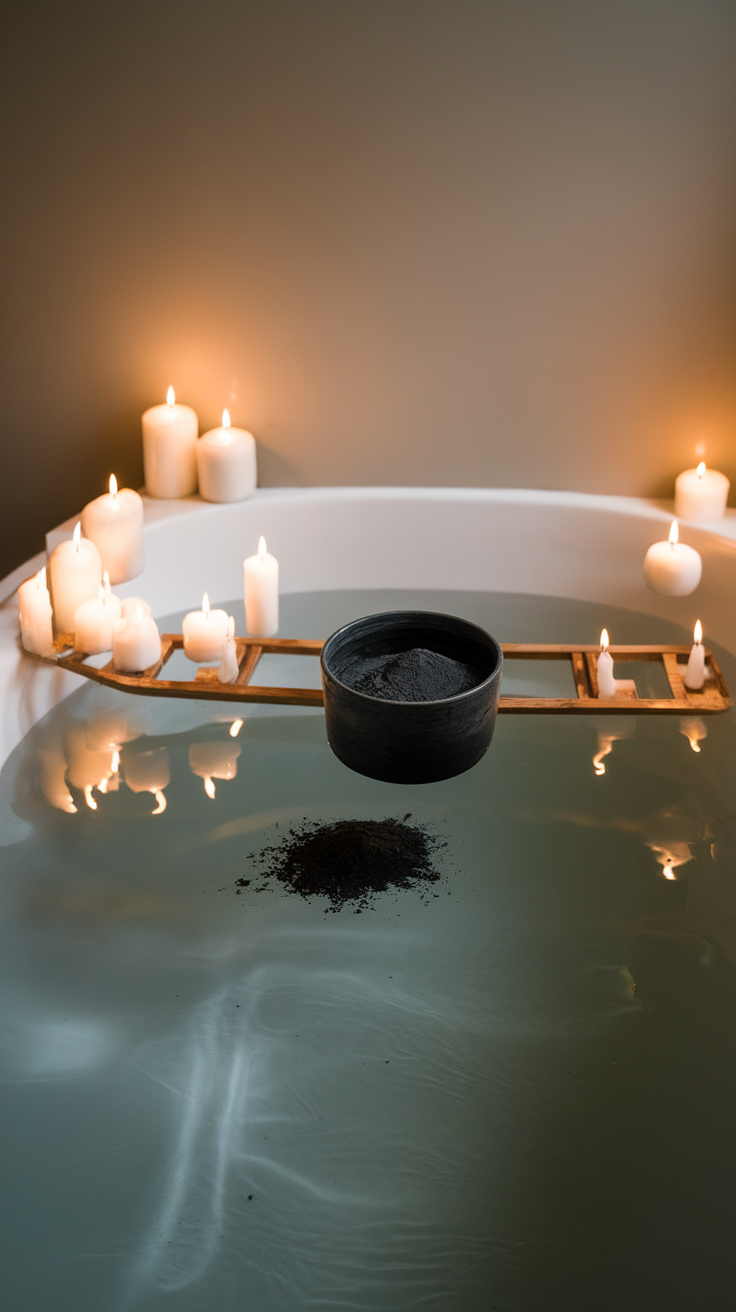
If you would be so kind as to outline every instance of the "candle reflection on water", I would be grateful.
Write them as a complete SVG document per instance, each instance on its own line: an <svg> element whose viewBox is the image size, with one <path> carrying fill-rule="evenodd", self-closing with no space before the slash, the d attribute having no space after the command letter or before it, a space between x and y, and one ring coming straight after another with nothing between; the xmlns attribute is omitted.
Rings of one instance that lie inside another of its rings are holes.
<svg viewBox="0 0 736 1312"><path fill-rule="evenodd" d="M150 792L158 803L150 815L159 815L166 810L167 800L163 791L170 782L170 769L168 752L165 746L147 751L132 751L124 753L124 772L126 785L135 793Z"/></svg>
<svg viewBox="0 0 736 1312"><path fill-rule="evenodd" d="M707 727L699 717L687 717L680 720L680 733L687 738L692 751L696 754L701 752L700 742L707 738Z"/></svg>
<svg viewBox="0 0 736 1312"><path fill-rule="evenodd" d="M192 773L203 779L205 791L208 797L215 799L215 787L214 780L230 780L235 778L237 773L237 762L241 749L237 743L227 742L203 742L193 743L189 749L189 765Z"/></svg>

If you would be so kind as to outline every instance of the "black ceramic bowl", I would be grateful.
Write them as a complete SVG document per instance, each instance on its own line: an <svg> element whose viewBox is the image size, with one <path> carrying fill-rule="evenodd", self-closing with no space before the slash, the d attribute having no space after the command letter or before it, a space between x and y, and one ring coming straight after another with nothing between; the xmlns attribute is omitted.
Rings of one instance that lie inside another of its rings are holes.
<svg viewBox="0 0 736 1312"><path fill-rule="evenodd" d="M328 742L340 761L357 772L378 780L397 783L426 783L446 779L468 770L482 758L490 745L496 718L504 658L497 642L480 627L457 617L421 611L398 611L369 616L347 624L329 637L320 656ZM437 701L395 701L360 692L350 685L365 658L402 653L413 648L424 648L470 665L477 673L479 683L466 691Z"/></svg>

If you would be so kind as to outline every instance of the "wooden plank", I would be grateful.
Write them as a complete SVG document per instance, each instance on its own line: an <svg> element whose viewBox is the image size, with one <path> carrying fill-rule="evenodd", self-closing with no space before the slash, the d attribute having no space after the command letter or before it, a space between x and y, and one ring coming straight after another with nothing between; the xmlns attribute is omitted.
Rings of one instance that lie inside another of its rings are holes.
<svg viewBox="0 0 736 1312"><path fill-rule="evenodd" d="M239 672L235 682L237 685L244 686L248 685L263 651L262 646L250 645L246 648L245 655L240 666Z"/></svg>
<svg viewBox="0 0 736 1312"><path fill-rule="evenodd" d="M572 666L577 692L578 699L583 698L590 698L592 691L588 677L585 659L581 652L576 651L572 653Z"/></svg>
<svg viewBox="0 0 736 1312"><path fill-rule="evenodd" d="M525 697L501 696L499 713L571 713L600 715L653 713L666 714L718 713L729 708L732 702L723 676L711 652L706 650L707 669L713 674L700 693L685 689L682 677L690 646L613 646L609 649L616 660L657 659L663 661L674 696L670 699L637 698L636 692L622 692L610 699L598 698L597 671L598 645L534 644L510 644L501 646L509 658L571 660L578 696L571 698ZM240 669L237 681L229 685L219 683L217 668L199 668L192 680L169 680L157 677L174 650L183 648L182 635L163 633L161 660L141 674L115 671L110 661L102 670L85 664L85 654L69 651L69 635L59 635L56 648L69 653L55 659L37 658L70 670L102 684L143 695L271 704L321 706L324 700L320 689L253 686L249 681L262 653L318 656L324 643L318 640L236 638Z"/></svg>

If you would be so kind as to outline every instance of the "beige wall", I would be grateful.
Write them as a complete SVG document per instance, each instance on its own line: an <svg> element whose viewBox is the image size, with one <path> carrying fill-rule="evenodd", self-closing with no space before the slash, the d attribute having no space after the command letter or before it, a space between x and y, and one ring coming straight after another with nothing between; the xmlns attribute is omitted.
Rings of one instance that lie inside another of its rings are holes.
<svg viewBox="0 0 736 1312"><path fill-rule="evenodd" d="M42 545L43 531L104 489L109 471L136 485L141 479L139 412L162 398L169 383L199 412L203 429L217 422L223 405L258 437L262 484L370 483L531 486L664 496L702 438L710 461L736 478L735 268L736 6L714 0L507 0L257 0L157 0L95 3L17 4L3 41L3 277L0 418L4 476L0 481L1 575Z"/></svg>

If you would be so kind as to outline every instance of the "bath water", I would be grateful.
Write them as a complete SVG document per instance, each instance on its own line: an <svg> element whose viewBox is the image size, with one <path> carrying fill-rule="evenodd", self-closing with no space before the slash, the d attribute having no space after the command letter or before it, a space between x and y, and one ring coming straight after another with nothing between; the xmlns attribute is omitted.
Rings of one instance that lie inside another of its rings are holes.
<svg viewBox="0 0 736 1312"><path fill-rule="evenodd" d="M345 769L328 750L321 711L131 697L90 683L58 706L22 742L0 776L2 814L0 1088L3 1305L15 1312L289 1312L309 1308L339 1312L551 1312L641 1312L731 1308L736 1300L736 971L736 738L733 716L499 716L490 752L471 772L438 784L402 787L366 779ZM257 856L295 824L407 817L441 838L438 884L380 895L359 915L349 904L337 913L258 879ZM683 612L683 628L632 612L542 597L397 591L298 595L282 598L282 636L321 637L360 614L411 607L455 613L482 625L500 641L595 642L604 623L614 642L686 642L695 615ZM563 695L574 686L565 664L509 663L501 692ZM318 663L308 658L267 657L255 681L319 686ZM636 671L641 694L657 694L655 666ZM726 681L736 688L736 661L718 652ZM243 633L242 604L224 603Z"/></svg>

